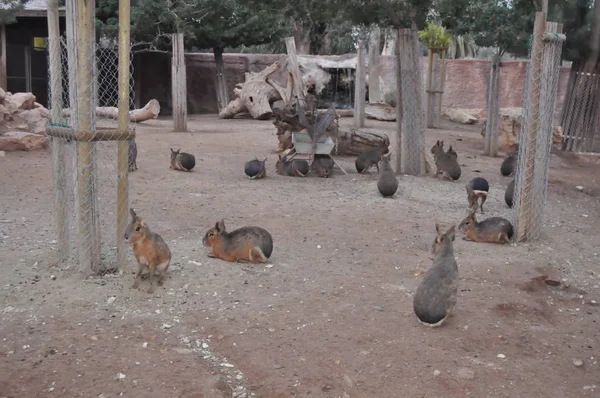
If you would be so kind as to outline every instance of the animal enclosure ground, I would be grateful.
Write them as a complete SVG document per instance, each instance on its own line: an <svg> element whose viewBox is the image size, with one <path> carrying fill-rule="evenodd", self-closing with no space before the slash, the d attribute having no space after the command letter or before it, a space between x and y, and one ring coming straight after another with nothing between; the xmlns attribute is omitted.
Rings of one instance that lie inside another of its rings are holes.
<svg viewBox="0 0 600 398"><path fill-rule="evenodd" d="M56 265L51 162L48 152L10 152L0 159L0 397L242 397L478 397L597 397L600 392L600 304L599 234L600 162L571 156L552 154L549 195L544 230L547 234L540 242L505 246L467 242L459 234L454 244L460 275L458 302L453 316L443 328L429 330L418 323L412 309L412 296L432 260L430 250L435 234L435 223L458 224L467 212L465 184L476 175L487 178L491 186L485 216L509 216L503 197L509 179L499 175L501 158L481 158L483 143L478 126L458 126L445 121L444 129L428 131L427 150L440 138L457 150L463 173L458 183L427 177L402 176L395 199L383 199L377 191L375 173L357 175L353 158L340 158L350 175L336 171L332 179L281 177L274 172L277 142L272 123L248 120L219 120L214 116L193 116L190 121L191 133L170 133L170 119L153 120L137 126L138 170L130 175L130 204L170 246L174 258L165 285L149 296L142 281L139 291L130 288L136 268L132 252L122 274L85 278L75 270ZM275 249L269 265L244 265L208 258L201 242L204 232L222 217L230 230L247 225L263 226L273 234ZM195 153L197 165L191 174L169 170L169 147ZM251 181L242 173L245 160L267 155L267 179ZM367 120L368 128L389 134L395 153L394 124ZM544 275L561 284L553 287L543 282ZM340 124L349 126L352 119L344 118Z"/></svg>

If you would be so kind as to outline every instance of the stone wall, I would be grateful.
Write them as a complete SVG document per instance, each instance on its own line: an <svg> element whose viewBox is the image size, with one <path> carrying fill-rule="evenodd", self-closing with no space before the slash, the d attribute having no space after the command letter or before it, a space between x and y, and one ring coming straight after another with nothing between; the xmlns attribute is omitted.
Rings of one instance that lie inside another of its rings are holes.
<svg viewBox="0 0 600 398"><path fill-rule="evenodd" d="M485 108L490 68L490 61L482 60L448 60L446 83L442 106L446 108ZM161 53L141 53L135 55L135 61L136 104L141 106L154 97L161 103L161 114L169 114L171 110L170 55ZM188 92L188 112L192 114L197 113L216 113L215 63L212 53L186 53ZM224 54L224 60L230 97L236 84L243 81L245 72L257 72L278 60L285 62L286 56L281 54ZM504 61L501 70L501 83L502 93L500 107L521 107L527 63L522 61ZM383 55L381 62L381 75L384 82L395 86L395 58ZM559 84L557 108L560 111L568 80L569 68L562 66ZM273 76L276 80L285 85L287 74L282 70ZM428 58L424 57L422 64L426 71Z"/></svg>

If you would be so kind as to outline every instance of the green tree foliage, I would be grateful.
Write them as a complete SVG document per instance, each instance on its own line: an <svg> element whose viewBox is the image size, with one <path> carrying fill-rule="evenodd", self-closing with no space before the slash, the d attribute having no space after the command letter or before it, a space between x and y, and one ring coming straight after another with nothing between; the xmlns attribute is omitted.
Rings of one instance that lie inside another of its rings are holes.
<svg viewBox="0 0 600 398"><path fill-rule="evenodd" d="M527 55L527 44L532 32L536 9L536 3L531 0L437 0L434 5L437 17L443 25L456 35L470 34L478 46L496 47L500 55L508 52L518 55Z"/></svg>
<svg viewBox="0 0 600 398"><path fill-rule="evenodd" d="M424 30L419 31L419 38L424 41L428 48L448 48L452 42L452 36L448 33L444 27L429 23Z"/></svg>
<svg viewBox="0 0 600 398"><path fill-rule="evenodd" d="M0 25L4 25L11 24L16 22L16 15L19 11L23 10L25 5L29 0L0 0Z"/></svg>
<svg viewBox="0 0 600 398"><path fill-rule="evenodd" d="M264 7L258 6L252 7L242 0L195 0L192 12L200 16L196 21L191 21L188 26L192 37L189 43L198 49L218 49L223 50L227 47L232 47L242 45L258 45L279 39L281 32L281 20L278 15L274 14Z"/></svg>
<svg viewBox="0 0 600 398"><path fill-rule="evenodd" d="M594 0L568 0L564 1L550 2L550 7L551 14L554 18L552 19L563 23L563 31L566 35L567 39L563 47L563 59L575 62L579 62L587 60L591 53L590 43L591 44L592 29L594 25Z"/></svg>

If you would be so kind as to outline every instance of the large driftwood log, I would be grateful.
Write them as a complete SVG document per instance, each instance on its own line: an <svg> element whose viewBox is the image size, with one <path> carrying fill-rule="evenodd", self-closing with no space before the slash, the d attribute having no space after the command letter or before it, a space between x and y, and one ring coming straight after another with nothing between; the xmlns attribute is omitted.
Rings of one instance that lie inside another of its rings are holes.
<svg viewBox="0 0 600 398"><path fill-rule="evenodd" d="M353 128L348 131L340 131L338 139L337 152L334 148L334 154L344 156L358 156L362 151L380 147L384 154L389 152L389 148L390 142L389 137L385 134L379 134L358 130Z"/></svg>
<svg viewBox="0 0 600 398"><path fill-rule="evenodd" d="M232 118L237 114L248 111L254 119L263 120L268 118L274 113L270 105L277 100L282 100L287 104L290 99L290 87L288 78L288 87L285 89L268 77L281 68L280 62L276 62L258 73L248 72L245 75L245 82L237 84L234 90L235 99L228 104L219 114L220 118L225 119Z"/></svg>
<svg viewBox="0 0 600 398"><path fill-rule="evenodd" d="M129 118L131 122L141 122L157 118L160 112L160 105L158 101L152 98L143 108L133 110L129 112ZM118 108L114 107L96 107L96 115L103 118L118 119ZM71 109L67 108L63 110L63 117L71 117Z"/></svg>
<svg viewBox="0 0 600 398"><path fill-rule="evenodd" d="M365 110L366 117L370 119L374 119L384 121L396 121L396 108L384 103L372 103L366 105Z"/></svg>

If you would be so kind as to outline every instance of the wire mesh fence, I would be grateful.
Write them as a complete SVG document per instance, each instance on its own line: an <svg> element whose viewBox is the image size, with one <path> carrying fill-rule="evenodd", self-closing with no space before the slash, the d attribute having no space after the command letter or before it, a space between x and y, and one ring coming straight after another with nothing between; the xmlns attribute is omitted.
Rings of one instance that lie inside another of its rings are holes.
<svg viewBox="0 0 600 398"><path fill-rule="evenodd" d="M551 148L553 135L553 126L556 94L558 86L562 46L565 36L559 33L559 25L551 22L544 24L544 20L538 15L535 26L545 26L547 31L535 32L533 37L527 73L524 101L523 121L520 133L514 197L515 211L513 220L517 241L537 239L541 234L545 207L547 200L547 187Z"/></svg>
<svg viewBox="0 0 600 398"><path fill-rule="evenodd" d="M76 40L62 36L58 46L50 46L48 57L50 76L49 87L52 121L46 128L51 139L59 256L68 266L76 266L83 272L98 274L116 271L126 254L120 254L121 262L117 257L117 246L123 246L123 211L127 221L128 193L128 167L133 168L133 159L128 159L129 151L135 147L134 131L135 123L129 120L119 126L118 115L119 92L118 87L118 44L113 41L104 41L98 45L93 41ZM128 111L133 108L133 58L128 47L130 53L129 71L129 96Z"/></svg>
<svg viewBox="0 0 600 398"><path fill-rule="evenodd" d="M418 35L416 29L400 29L398 43L401 77L402 103L403 113L399 150L401 172L405 174L418 175L425 171L425 154L424 150L425 138L426 113L424 106L424 95L422 73L422 58L419 53Z"/></svg>
<svg viewBox="0 0 600 398"><path fill-rule="evenodd" d="M570 72L569 82L562 116L561 125L563 129L564 137L561 149L571 151L591 152L600 150L600 136L597 132L598 118L597 110L599 105L599 98L598 93L600 89L600 66L596 65L593 70L587 70L586 65L584 62L573 66Z"/></svg>

